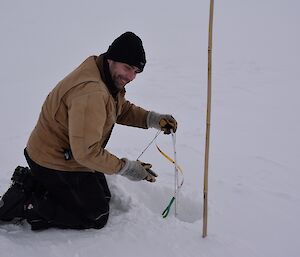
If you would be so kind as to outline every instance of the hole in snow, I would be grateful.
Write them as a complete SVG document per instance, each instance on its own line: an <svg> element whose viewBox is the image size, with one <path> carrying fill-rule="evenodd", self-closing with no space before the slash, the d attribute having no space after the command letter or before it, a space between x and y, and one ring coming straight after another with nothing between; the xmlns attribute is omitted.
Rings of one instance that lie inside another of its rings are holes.
<svg viewBox="0 0 300 257"><path fill-rule="evenodd" d="M145 182L132 182L122 178L113 177L108 179L110 188L112 193L111 209L113 214L115 213L120 214L120 212L127 212L131 207L133 201L145 206L151 211L160 216L169 203L174 194L174 190L158 184L154 184ZM182 221L192 223L202 219L202 202L194 195L189 196L181 192L180 192L177 203L177 218ZM175 202L173 204L167 217L174 217Z"/></svg>

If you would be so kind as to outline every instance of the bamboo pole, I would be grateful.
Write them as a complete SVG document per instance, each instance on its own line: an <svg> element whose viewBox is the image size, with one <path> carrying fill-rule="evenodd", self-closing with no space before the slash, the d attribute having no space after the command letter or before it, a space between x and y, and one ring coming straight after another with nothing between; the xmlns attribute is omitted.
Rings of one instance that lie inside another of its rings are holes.
<svg viewBox="0 0 300 257"><path fill-rule="evenodd" d="M203 233L202 235L204 239L207 235L208 205L208 173L209 153L210 133L211 111L211 78L212 56L212 44L213 18L214 4L214 0L210 0L209 26L208 49L208 70L207 93L207 106L206 127L206 131L205 152L204 175L204 180L203 199L204 203L203 208Z"/></svg>

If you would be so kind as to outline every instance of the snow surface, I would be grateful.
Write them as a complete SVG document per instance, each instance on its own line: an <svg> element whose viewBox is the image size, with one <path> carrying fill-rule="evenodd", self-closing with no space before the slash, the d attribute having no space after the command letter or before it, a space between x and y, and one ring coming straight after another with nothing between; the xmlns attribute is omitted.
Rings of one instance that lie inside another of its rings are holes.
<svg viewBox="0 0 300 257"><path fill-rule="evenodd" d="M0 136L1 153L0 194L7 190L12 172L17 165L26 165L23 150L29 135L36 122L43 100L54 85L88 56L105 52L112 40L127 30L135 31L143 39L148 61L144 72L127 87L128 98L137 104L151 110L173 114L179 122L177 137L177 155L179 164L184 168L185 181L180 194L177 219L172 214L166 219L161 218L161 214L173 193L174 175L173 167L151 146L142 159L152 163L159 174L158 182L152 184L145 182L135 183L118 176L107 177L113 196L109 221L105 229L84 231L51 229L43 232L32 232L27 225L0 225L0 248L2 257L14 256L100 256L104 257L136 256L259 257L265 256L280 257L300 257L300 222L299 151L300 147L299 88L299 21L299 1L292 0L215 1L213 57L213 88L209 182L209 199L208 238L202 239L202 203L207 71L207 45L209 1L139 1L135 0L121 1L65 1L11 0L1 2L0 13L0 83L2 91L0 98L1 131ZM120 157L136 158L155 135L155 130L142 130L117 126L107 148ZM160 135L157 142L168 154L172 155L172 141L170 136Z"/></svg>

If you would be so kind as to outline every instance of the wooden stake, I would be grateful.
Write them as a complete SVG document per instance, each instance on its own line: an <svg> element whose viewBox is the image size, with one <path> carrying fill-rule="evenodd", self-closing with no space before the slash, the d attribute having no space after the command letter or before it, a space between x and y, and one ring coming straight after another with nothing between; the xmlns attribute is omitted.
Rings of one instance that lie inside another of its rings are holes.
<svg viewBox="0 0 300 257"><path fill-rule="evenodd" d="M209 27L208 50L208 72L207 95L207 106L206 127L206 131L205 152L204 175L204 181L203 198L204 202L203 209L203 233L202 235L204 239L207 235L208 205L208 172L209 154L210 132L211 110L211 78L212 56L212 44L213 18L214 4L214 0L210 0L210 6L209 23Z"/></svg>

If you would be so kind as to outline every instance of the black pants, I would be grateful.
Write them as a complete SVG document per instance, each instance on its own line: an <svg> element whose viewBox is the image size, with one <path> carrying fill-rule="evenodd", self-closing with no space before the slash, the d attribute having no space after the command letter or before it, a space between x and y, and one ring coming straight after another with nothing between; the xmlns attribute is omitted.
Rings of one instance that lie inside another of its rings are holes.
<svg viewBox="0 0 300 257"><path fill-rule="evenodd" d="M25 148L24 153L29 166L33 174L34 186L27 213L27 220L31 225L32 229L42 229L50 227L68 228L77 229L94 228L101 229L107 222L109 214L109 202L111 195L104 174L99 172L92 173L90 172L79 172L59 171L46 168L39 165L29 158Z"/></svg>

